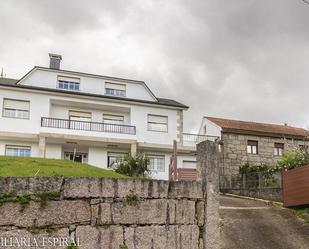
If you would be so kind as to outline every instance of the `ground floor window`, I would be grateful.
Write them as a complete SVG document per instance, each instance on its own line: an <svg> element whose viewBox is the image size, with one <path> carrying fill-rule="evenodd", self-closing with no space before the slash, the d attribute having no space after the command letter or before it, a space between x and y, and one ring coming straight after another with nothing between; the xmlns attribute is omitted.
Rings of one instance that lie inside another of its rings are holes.
<svg viewBox="0 0 309 249"><path fill-rule="evenodd" d="M31 147L25 146L10 145L6 145L5 148L5 155L9 156L26 157L30 157L31 155Z"/></svg>
<svg viewBox="0 0 309 249"><path fill-rule="evenodd" d="M80 153L76 152L78 153L70 152L65 152L64 154L64 158L65 160L69 160L82 163L87 163L88 161L88 157L87 153Z"/></svg>
<svg viewBox="0 0 309 249"><path fill-rule="evenodd" d="M198 163L195 161L183 160L183 168L196 169L196 165Z"/></svg>
<svg viewBox="0 0 309 249"><path fill-rule="evenodd" d="M108 168L112 168L114 166L118 163L119 163L123 162L125 158L128 154L126 153L110 152L108 152Z"/></svg>
<svg viewBox="0 0 309 249"><path fill-rule="evenodd" d="M149 168L151 171L164 172L165 172L165 157L163 156L152 155L148 155L149 161Z"/></svg>

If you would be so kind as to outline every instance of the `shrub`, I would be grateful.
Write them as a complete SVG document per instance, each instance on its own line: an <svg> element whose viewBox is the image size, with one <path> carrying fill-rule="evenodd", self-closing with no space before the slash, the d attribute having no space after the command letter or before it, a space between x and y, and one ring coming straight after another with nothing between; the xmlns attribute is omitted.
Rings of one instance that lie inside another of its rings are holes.
<svg viewBox="0 0 309 249"><path fill-rule="evenodd" d="M291 169L303 166L309 164L309 152L306 150L299 149L295 149L295 150L288 151L284 153L283 158L277 162L278 166L282 169Z"/></svg>
<svg viewBox="0 0 309 249"><path fill-rule="evenodd" d="M145 177L150 176L149 163L149 159L146 155L142 153L134 157L130 155L125 158L124 161L120 162L114 166L114 170L118 173L126 175L132 177Z"/></svg>

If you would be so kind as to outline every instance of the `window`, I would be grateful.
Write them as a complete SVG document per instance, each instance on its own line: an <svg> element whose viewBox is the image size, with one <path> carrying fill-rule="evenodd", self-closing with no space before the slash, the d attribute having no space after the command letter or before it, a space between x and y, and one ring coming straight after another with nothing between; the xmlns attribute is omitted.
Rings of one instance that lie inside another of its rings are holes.
<svg viewBox="0 0 309 249"><path fill-rule="evenodd" d="M148 117L148 130L152 131L167 132L168 132L168 117L166 116L153 115L149 114Z"/></svg>
<svg viewBox="0 0 309 249"><path fill-rule="evenodd" d="M118 115L103 114L103 123L114 124L123 125L124 123L124 116Z"/></svg>
<svg viewBox="0 0 309 249"><path fill-rule="evenodd" d="M29 119L30 107L30 102L28 101L18 100L8 99L4 99L3 104L3 117L15 118L24 119Z"/></svg>
<svg viewBox="0 0 309 249"><path fill-rule="evenodd" d="M308 145L299 145L299 149L303 151L308 151Z"/></svg>
<svg viewBox="0 0 309 249"><path fill-rule="evenodd" d="M284 148L284 144L282 143L274 143L274 155L277 156L282 156Z"/></svg>
<svg viewBox="0 0 309 249"><path fill-rule="evenodd" d="M165 172L165 158L164 156L160 156L150 155L148 156L149 160L149 168L151 171L164 172Z"/></svg>
<svg viewBox="0 0 309 249"><path fill-rule="evenodd" d="M109 152L108 155L108 167L111 168L117 164L123 162L125 158L128 154L126 153L119 153Z"/></svg>
<svg viewBox="0 0 309 249"><path fill-rule="evenodd" d="M75 121L80 121L91 122L91 112L87 112L75 111L70 110L69 113L69 119Z"/></svg>
<svg viewBox="0 0 309 249"><path fill-rule="evenodd" d="M120 97L125 97L126 95L126 85L122 84L110 83L105 83L105 94Z"/></svg>
<svg viewBox="0 0 309 249"><path fill-rule="evenodd" d="M250 154L258 154L258 141L250 140L248 140L247 147L247 153Z"/></svg>
<svg viewBox="0 0 309 249"><path fill-rule="evenodd" d="M195 161L189 161L183 160L183 168L196 169L196 166L197 162Z"/></svg>
<svg viewBox="0 0 309 249"><path fill-rule="evenodd" d="M59 76L58 79L58 88L61 89L67 90L78 91L80 90L80 79L78 78L72 78Z"/></svg>
<svg viewBox="0 0 309 249"><path fill-rule="evenodd" d="M6 145L5 148L5 155L8 156L25 157L30 157L31 155L31 147L20 146L12 145Z"/></svg>

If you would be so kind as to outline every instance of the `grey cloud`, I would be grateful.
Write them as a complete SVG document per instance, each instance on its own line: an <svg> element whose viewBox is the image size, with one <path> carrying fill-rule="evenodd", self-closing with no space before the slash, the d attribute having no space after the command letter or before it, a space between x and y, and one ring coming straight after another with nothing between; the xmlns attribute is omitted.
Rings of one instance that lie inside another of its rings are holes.
<svg viewBox="0 0 309 249"><path fill-rule="evenodd" d="M186 114L185 129L189 131L197 131L202 115L211 115L242 119L281 123L286 122L304 127L308 121L306 100L309 90L309 65L308 61L309 55L309 7L300 0L243 0L225 1L221 0L171 1L156 0L120 1L59 1L15 1L5 0L0 9L0 22L6 24L0 33L0 47L0 65L9 68L16 77L34 64L45 62L48 51L59 52L64 55L63 66L66 68L145 80L158 96L174 98L192 107ZM21 58L19 54L24 54L26 58Z"/></svg>

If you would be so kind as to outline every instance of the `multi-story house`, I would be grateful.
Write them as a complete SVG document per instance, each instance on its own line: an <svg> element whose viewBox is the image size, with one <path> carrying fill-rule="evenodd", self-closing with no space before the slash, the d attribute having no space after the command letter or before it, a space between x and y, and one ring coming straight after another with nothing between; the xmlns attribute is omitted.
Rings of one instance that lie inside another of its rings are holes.
<svg viewBox="0 0 309 249"><path fill-rule="evenodd" d="M282 156L285 150L290 150L296 148L307 148L308 140L308 133L305 129L293 127L288 125L281 125L244 121L234 120L212 117L204 117L198 134L205 135L212 135L220 137L220 146L219 148L221 152L220 169L220 174L222 177L239 174L239 167L247 163L253 165L257 165L264 163L271 167L276 165L276 162L283 157Z"/></svg>
<svg viewBox="0 0 309 249"><path fill-rule="evenodd" d="M61 55L50 54L50 68L36 66L19 80L0 79L0 107L2 114L0 118L0 155L26 156L48 158L72 160L104 168L109 168L129 154L135 155L140 152L146 153L150 159L150 167L153 172L153 178L168 179L170 160L173 150L173 141L177 141L177 163L179 168L195 168L195 135L183 134L183 112L187 110L187 106L176 101L156 97L143 81L139 81L71 71L60 69Z"/></svg>

